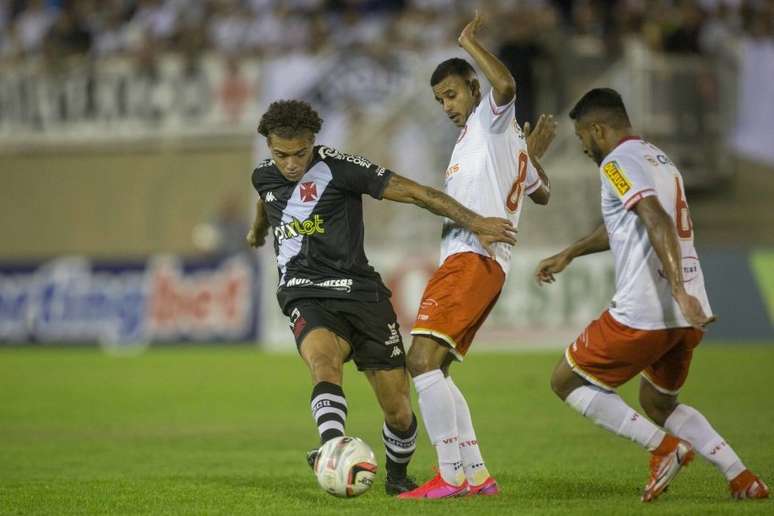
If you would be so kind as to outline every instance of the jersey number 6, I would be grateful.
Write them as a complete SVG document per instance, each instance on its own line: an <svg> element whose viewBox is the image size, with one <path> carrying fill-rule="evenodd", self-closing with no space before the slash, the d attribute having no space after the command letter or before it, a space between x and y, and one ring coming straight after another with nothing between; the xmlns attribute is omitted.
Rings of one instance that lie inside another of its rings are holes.
<svg viewBox="0 0 774 516"><path fill-rule="evenodd" d="M692 232L693 226L689 211L687 202L684 195L679 178L675 177L676 190L675 195L676 200L675 215L675 223L678 236L683 239L691 239L693 234Z"/></svg>
<svg viewBox="0 0 774 516"><path fill-rule="evenodd" d="M509 212L513 213L517 211L524 187L524 183L526 178L528 158L527 154L523 151L518 154L518 175L506 199L506 207Z"/></svg>

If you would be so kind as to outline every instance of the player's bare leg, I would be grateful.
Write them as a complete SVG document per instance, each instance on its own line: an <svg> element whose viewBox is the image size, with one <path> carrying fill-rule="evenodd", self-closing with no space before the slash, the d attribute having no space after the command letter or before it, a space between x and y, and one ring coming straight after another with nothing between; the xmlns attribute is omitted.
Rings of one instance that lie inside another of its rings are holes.
<svg viewBox="0 0 774 516"><path fill-rule="evenodd" d="M317 425L321 444L333 438L344 434L347 412L347 403L342 389L343 373L343 363L351 352L351 345L329 330L322 328L318 328L309 332L299 347L299 351L309 370L313 384L311 399L311 408L313 417ZM307 461L312 468L317 455L317 448L307 453Z"/></svg>
<svg viewBox="0 0 774 516"><path fill-rule="evenodd" d="M694 453L690 444L666 433L630 407L613 391L594 385L574 371L563 356L556 366L551 378L551 388L560 398L577 411L604 428L639 444L651 452L651 471L650 478L643 493L642 500L648 502L656 499L667 487L683 466L689 463Z"/></svg>
<svg viewBox="0 0 774 516"><path fill-rule="evenodd" d="M640 403L646 414L658 424L681 439L690 442L698 453L718 468L729 483L731 494L735 499L753 499L768 498L769 490L765 483L746 468L732 448L715 430L701 413L692 407L679 403L677 395L661 391L643 377L640 384Z"/></svg>
<svg viewBox="0 0 774 516"><path fill-rule="evenodd" d="M415 490L402 494L399 498L444 498L465 495L468 491L460 452L455 403L454 398L441 368L449 352L448 347L429 337L415 336L406 358L407 367L413 379L418 396L420 410L430 439L436 449L439 463L439 472L435 477Z"/></svg>
<svg viewBox="0 0 774 516"><path fill-rule="evenodd" d="M386 467L387 473L385 485L385 492L390 495L395 495L415 489L417 486L407 474L407 468L416 447L417 421L411 407L409 392L409 377L405 368L385 370L369 370L365 372L384 414L384 424L382 430L382 435L386 453Z"/></svg>

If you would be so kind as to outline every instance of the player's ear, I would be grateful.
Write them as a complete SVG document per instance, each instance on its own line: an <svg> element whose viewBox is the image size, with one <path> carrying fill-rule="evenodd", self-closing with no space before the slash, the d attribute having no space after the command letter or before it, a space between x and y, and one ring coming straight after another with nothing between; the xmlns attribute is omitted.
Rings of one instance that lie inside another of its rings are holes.
<svg viewBox="0 0 774 516"><path fill-rule="evenodd" d="M479 97L480 95L480 83L477 78L473 78L468 81L468 82L471 92L474 97Z"/></svg>
<svg viewBox="0 0 774 516"><path fill-rule="evenodd" d="M603 140L605 136L605 132L604 127L600 124L595 122L590 125L590 130L592 137L598 141Z"/></svg>

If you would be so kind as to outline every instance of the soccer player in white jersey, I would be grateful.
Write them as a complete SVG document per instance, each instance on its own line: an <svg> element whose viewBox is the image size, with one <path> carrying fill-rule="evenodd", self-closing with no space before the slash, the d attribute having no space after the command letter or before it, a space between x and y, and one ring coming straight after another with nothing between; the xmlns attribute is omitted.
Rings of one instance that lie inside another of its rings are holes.
<svg viewBox="0 0 774 516"><path fill-rule="evenodd" d="M717 467L729 482L733 498L768 498L768 487L744 466L737 454L699 411L678 401L678 392L686 380L694 348L701 342L705 326L714 320L706 294L700 261L693 244L694 235L680 172L664 152L634 134L621 96L612 89L593 89L582 97L570 113L585 153L599 165L601 184L601 205L604 224L561 252L540 262L536 272L538 283L552 283L574 258L611 249L616 270L616 291L609 308L569 346L550 378L553 391L567 404L602 427L636 442L651 452L650 475L641 499L646 503L658 497L684 465L698 453ZM640 404L653 423L628 406L614 389L641 373Z"/></svg>
<svg viewBox="0 0 774 516"><path fill-rule="evenodd" d="M399 498L444 498L470 494L493 495L498 492L497 482L489 473L482 458L466 400L447 372L453 360L462 361L476 332L496 302L510 266L511 246L498 244L490 248L481 244L474 234L447 219L443 229L440 266L427 284L412 332L413 342L407 356L407 366L414 382L424 423L438 456L438 474L417 489L401 494ZM544 153L556 133L553 117L542 117L532 132L525 123L528 142L515 120L515 82L508 69L477 41L476 32L482 21L477 12L475 18L462 31L458 42L473 58L493 87L489 92L482 93L473 67L463 59L450 59L440 64L430 79L435 97L454 124L461 129L445 177L446 193L465 206L480 213L506 218L517 226L525 194L538 204L547 204L549 197L549 181L536 159Z"/></svg>

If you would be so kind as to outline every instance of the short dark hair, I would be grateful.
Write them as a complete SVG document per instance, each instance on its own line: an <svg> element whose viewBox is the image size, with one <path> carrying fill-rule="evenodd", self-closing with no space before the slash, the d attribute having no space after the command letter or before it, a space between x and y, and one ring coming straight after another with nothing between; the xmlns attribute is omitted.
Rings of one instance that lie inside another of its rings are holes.
<svg viewBox="0 0 774 516"><path fill-rule="evenodd" d="M271 133L284 138L292 138L298 136L305 131L309 131L315 134L319 132L323 122L319 115L307 102L296 100L280 100L272 103L262 117L258 126L258 133L266 137Z"/></svg>
<svg viewBox="0 0 774 516"><path fill-rule="evenodd" d="M628 127L631 125L627 112L620 94L616 91L610 88L596 88L587 92L576 104L569 113L570 119L578 121L591 114L596 115L596 119L604 122L614 127Z"/></svg>
<svg viewBox="0 0 774 516"><path fill-rule="evenodd" d="M449 76L454 75L467 79L476 73L472 65L465 60L460 58L451 58L444 61L437 66L431 77L430 84L432 88Z"/></svg>

